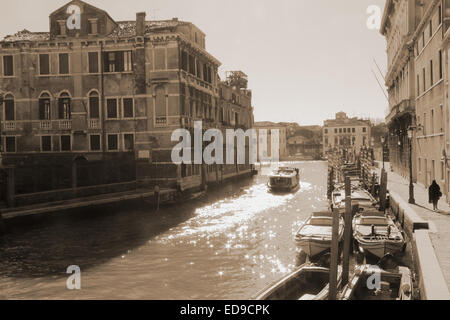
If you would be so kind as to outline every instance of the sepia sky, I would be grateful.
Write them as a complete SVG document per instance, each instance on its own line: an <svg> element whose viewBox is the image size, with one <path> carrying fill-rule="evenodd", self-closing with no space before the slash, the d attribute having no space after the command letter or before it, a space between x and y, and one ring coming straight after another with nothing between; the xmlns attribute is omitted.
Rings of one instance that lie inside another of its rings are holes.
<svg viewBox="0 0 450 320"><path fill-rule="evenodd" d="M105 10L116 20L135 20L136 12L147 11L147 19L170 19L174 17L195 23L207 36L206 43L208 51L222 62L221 73L223 79L225 70L242 70L249 75L249 86L253 91L256 121L295 121L302 125L323 124L324 119L333 118L336 112L344 111L351 115L384 119L388 104L371 71L372 68L384 85L373 59L377 61L384 74L386 70L385 39L375 30L369 30L365 24L370 15L365 12L370 5L378 5L383 11L385 0L226 0L87 0L86 2ZM32 31L48 31L48 15L70 0L23 0L7 1L3 0L0 15L0 37L25 29Z"/></svg>

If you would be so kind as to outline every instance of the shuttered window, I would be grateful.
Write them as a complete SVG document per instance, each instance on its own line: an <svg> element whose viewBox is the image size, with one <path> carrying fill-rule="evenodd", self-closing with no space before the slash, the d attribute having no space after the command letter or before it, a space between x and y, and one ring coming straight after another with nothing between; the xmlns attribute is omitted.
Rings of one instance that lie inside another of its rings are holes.
<svg viewBox="0 0 450 320"><path fill-rule="evenodd" d="M69 55L66 53L62 53L64 54L59 54L59 74L69 74Z"/></svg>
<svg viewBox="0 0 450 320"><path fill-rule="evenodd" d="M88 56L89 62L89 73L97 73L99 72L98 53L96 52L89 52Z"/></svg>
<svg viewBox="0 0 450 320"><path fill-rule="evenodd" d="M47 54L40 54L39 57L39 67L40 75L49 75L50 73L50 66L49 55Z"/></svg>
<svg viewBox="0 0 450 320"><path fill-rule="evenodd" d="M14 75L13 56L9 55L7 56L3 56L3 70L4 76L14 76Z"/></svg>

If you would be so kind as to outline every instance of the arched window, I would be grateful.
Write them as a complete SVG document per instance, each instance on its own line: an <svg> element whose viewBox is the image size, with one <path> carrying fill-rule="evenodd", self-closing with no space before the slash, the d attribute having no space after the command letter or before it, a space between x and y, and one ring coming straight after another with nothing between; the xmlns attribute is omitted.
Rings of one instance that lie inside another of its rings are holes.
<svg viewBox="0 0 450 320"><path fill-rule="evenodd" d="M65 119L63 120L71 119L71 99L68 93L62 93L59 98L58 101L58 113L59 119Z"/></svg>
<svg viewBox="0 0 450 320"><path fill-rule="evenodd" d="M47 93L42 93L40 97L39 98L39 120L50 120L51 118L51 102L50 95Z"/></svg>
<svg viewBox="0 0 450 320"><path fill-rule="evenodd" d="M95 91L94 91L89 94L89 118L92 119L99 119L100 117L100 111L99 94Z"/></svg>
<svg viewBox="0 0 450 320"><path fill-rule="evenodd" d="M5 120L6 121L15 121L15 103L14 96L10 94L7 94L4 99Z"/></svg>

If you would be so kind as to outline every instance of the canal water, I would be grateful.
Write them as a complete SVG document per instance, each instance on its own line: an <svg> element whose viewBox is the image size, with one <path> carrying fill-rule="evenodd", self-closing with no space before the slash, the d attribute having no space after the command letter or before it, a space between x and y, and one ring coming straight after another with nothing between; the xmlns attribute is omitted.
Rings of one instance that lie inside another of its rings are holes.
<svg viewBox="0 0 450 320"><path fill-rule="evenodd" d="M180 205L162 209L158 213L144 206L107 210L87 211L81 214L66 214L56 215L26 226L14 227L5 235L0 238L0 299L230 299L249 299L266 286L294 269L296 265L294 235L302 221L306 220L312 212L326 208L326 184L327 162L299 162L292 165L300 169L302 187L296 193L279 195L268 193L266 185L268 176L260 175L209 192L205 197ZM70 290L66 289L67 267L77 265L81 270L81 290Z"/></svg>

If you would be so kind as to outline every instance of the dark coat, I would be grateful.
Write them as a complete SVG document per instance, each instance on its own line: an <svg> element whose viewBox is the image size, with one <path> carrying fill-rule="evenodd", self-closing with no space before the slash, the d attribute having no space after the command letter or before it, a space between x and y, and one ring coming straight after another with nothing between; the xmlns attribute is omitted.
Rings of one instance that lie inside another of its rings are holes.
<svg viewBox="0 0 450 320"><path fill-rule="evenodd" d="M433 182L431 186L429 188L429 202L432 203L433 201L437 201L442 197L442 193L440 189L440 186L435 182Z"/></svg>

